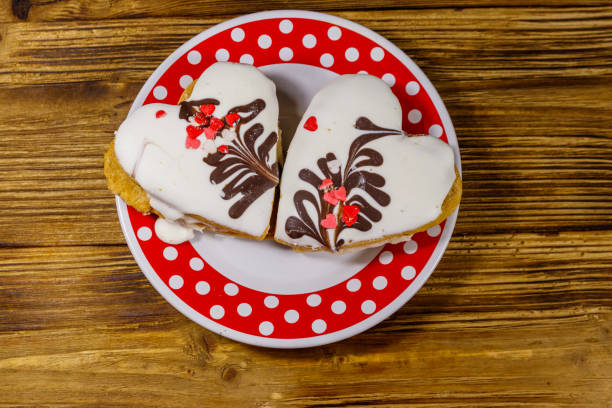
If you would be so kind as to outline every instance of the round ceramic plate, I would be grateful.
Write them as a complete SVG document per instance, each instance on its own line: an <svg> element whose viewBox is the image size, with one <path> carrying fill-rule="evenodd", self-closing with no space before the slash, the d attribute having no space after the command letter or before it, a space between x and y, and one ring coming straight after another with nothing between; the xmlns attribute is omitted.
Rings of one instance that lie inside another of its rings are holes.
<svg viewBox="0 0 612 408"><path fill-rule="evenodd" d="M130 250L146 276L163 297L182 313L207 329L238 341L265 347L294 348L321 345L347 338L374 326L398 309L417 292L431 274L449 242L456 219L456 213L440 225L413 236L410 241L339 256L325 253L301 254L270 241L259 242L207 233L198 234L192 241L179 245L168 245L159 240L154 233L154 216L140 214L117 198L119 219ZM460 168L458 147L452 124L444 105L430 81L408 56L383 37L356 23L326 14L288 10L251 14L222 23L199 34L172 53L155 71L138 94L130 112L144 104L156 102L175 104L185 88L209 66L217 61L240 62L257 66L277 84L284 143L288 141L314 94L329 81L340 74L366 73L380 77L390 86L402 105L404 130L413 134L429 134L448 142L455 150L457 167Z"/></svg>

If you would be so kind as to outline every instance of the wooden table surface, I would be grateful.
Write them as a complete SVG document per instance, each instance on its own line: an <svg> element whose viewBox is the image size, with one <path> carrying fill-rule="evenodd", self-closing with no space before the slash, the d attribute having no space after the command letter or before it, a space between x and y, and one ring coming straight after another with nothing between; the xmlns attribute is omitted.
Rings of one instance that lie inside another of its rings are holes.
<svg viewBox="0 0 612 408"><path fill-rule="evenodd" d="M604 1L552 1L536 3L524 0L454 1L260 1L0 0L0 323L0 407L154 407L336 407L397 406L460 407L470 406L589 407L612 406L612 197L612 4ZM125 243L103 175L103 153L141 86L160 62L186 40L217 23L241 14L262 10L266 8L299 8L323 11L354 20L382 34L408 53L432 80L446 104L456 127L463 163L464 196L455 232L444 258L422 290L393 316L365 333L336 344L304 350L270 350L244 345L211 333L187 319L162 299L140 272Z"/></svg>

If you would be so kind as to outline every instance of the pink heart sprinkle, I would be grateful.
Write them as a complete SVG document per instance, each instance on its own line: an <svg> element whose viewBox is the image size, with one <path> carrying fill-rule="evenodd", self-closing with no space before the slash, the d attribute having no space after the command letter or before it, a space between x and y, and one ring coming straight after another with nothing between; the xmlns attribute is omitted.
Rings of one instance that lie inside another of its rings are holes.
<svg viewBox="0 0 612 408"><path fill-rule="evenodd" d="M188 136L185 141L185 145L187 149L195 149L199 148L201 143L198 139L194 138L191 138Z"/></svg>
<svg viewBox="0 0 612 408"><path fill-rule="evenodd" d="M337 227L337 221L336 217L332 214L328 214L325 219L321 221L321 226L328 229L332 229Z"/></svg>
<svg viewBox="0 0 612 408"><path fill-rule="evenodd" d="M334 206L338 203L339 200L336 198L333 192L325 192L323 196L324 201L325 201Z"/></svg>
<svg viewBox="0 0 612 408"><path fill-rule="evenodd" d="M340 201L345 201L346 199L346 190L344 186L342 186L332 192L335 198Z"/></svg>
<svg viewBox="0 0 612 408"><path fill-rule="evenodd" d="M320 190L324 190L325 189L333 184L332 180L328 178L322 180L321 184L319 187Z"/></svg>
<svg viewBox="0 0 612 408"><path fill-rule="evenodd" d="M211 140L215 138L216 132L212 127L208 127L204 129L204 133L206 138Z"/></svg>

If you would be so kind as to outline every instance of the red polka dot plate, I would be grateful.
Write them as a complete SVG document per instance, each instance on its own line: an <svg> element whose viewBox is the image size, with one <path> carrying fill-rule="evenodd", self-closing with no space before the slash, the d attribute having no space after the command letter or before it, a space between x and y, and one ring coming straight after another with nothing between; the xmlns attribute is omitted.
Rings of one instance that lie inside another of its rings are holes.
<svg viewBox="0 0 612 408"><path fill-rule="evenodd" d="M413 237L407 242L339 256L328 254L300 254L272 242L258 242L204 233L182 245L168 245L159 240L154 233L154 216L140 214L117 198L119 219L129 247L145 275L164 298L185 315L207 329L238 341L265 347L294 348L322 345L350 337L375 325L397 310L417 292L431 274L449 242L456 219L456 212L443 223ZM176 103L184 89L215 61L241 62L257 66L276 83L281 109L281 124L285 139L291 135L314 93L338 74L365 72L381 77L399 98L404 113L403 126L408 133L428 133L449 143L455 151L457 167L460 167L458 146L451 120L438 94L423 72L402 51L380 35L351 21L320 13L288 10L251 14L222 23L203 32L181 46L160 65L145 84L133 104L132 111L142 105L154 102Z"/></svg>

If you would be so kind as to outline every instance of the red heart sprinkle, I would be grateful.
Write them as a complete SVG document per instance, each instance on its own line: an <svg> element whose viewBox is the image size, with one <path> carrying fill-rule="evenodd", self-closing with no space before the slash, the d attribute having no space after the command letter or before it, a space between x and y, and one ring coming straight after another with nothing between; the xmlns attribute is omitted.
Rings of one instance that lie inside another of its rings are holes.
<svg viewBox="0 0 612 408"><path fill-rule="evenodd" d="M208 124L208 120L201 112L197 112L195 116L194 117L195 122L201 125L206 125Z"/></svg>
<svg viewBox="0 0 612 408"><path fill-rule="evenodd" d="M200 109L203 114L207 116L208 116L212 115L216 108L215 105L211 104L207 104L203 105L200 105Z"/></svg>
<svg viewBox="0 0 612 408"><path fill-rule="evenodd" d="M321 226L328 229L332 229L337 227L337 221L336 217L332 214L328 214L325 219L321 221Z"/></svg>
<svg viewBox="0 0 612 408"><path fill-rule="evenodd" d="M204 129L205 136L206 138L211 140L215 138L216 130L211 127L208 127Z"/></svg>
<svg viewBox="0 0 612 408"><path fill-rule="evenodd" d="M323 180L320 186L319 187L320 190L323 190L332 185L333 185L333 183L331 179L327 178Z"/></svg>
<svg viewBox="0 0 612 408"><path fill-rule="evenodd" d="M323 196L324 201L325 201L334 206L338 203L339 200L334 196L333 192L325 192Z"/></svg>
<svg viewBox="0 0 612 408"><path fill-rule="evenodd" d="M215 117L211 117L210 120L210 127L215 131L220 129L224 127L224 123L219 119Z"/></svg>
<svg viewBox="0 0 612 408"><path fill-rule="evenodd" d="M342 219L345 224L350 227L351 226L356 222L360 210L358 206L354 205L344 205L342 208Z"/></svg>
<svg viewBox="0 0 612 408"><path fill-rule="evenodd" d="M186 128L187 133L189 138L193 138L194 139L196 138L204 132L204 131L201 127L190 125L189 124Z"/></svg>
<svg viewBox="0 0 612 408"><path fill-rule="evenodd" d="M333 194L336 199L340 201L345 201L346 199L346 191L344 186L342 186L337 189L333 191Z"/></svg>
<svg viewBox="0 0 612 408"><path fill-rule="evenodd" d="M163 110L158 110L155 115L157 117L155 118L160 118L165 116L166 114L167 113Z"/></svg>
<svg viewBox="0 0 612 408"><path fill-rule="evenodd" d="M218 152L219 151L224 154L227 154L228 152L228 146L224 145L220 145L218 148Z"/></svg>
<svg viewBox="0 0 612 408"><path fill-rule="evenodd" d="M187 149L196 149L200 147L201 142L197 139L189 137L188 136L185 140L185 145Z"/></svg>
<svg viewBox="0 0 612 408"><path fill-rule="evenodd" d="M314 131L318 129L317 121L315 116L310 116L306 121L304 124L304 128L307 130L312 131Z"/></svg>
<svg viewBox="0 0 612 408"><path fill-rule="evenodd" d="M239 119L240 117L240 115L238 113L234 112L232 113L230 113L225 116L225 119L229 126L234 126L235 121Z"/></svg>

